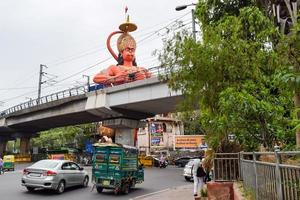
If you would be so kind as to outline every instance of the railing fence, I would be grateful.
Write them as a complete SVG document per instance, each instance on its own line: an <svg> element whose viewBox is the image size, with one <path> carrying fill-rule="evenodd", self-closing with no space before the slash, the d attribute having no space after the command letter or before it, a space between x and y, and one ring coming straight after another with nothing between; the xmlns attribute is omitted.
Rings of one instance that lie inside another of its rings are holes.
<svg viewBox="0 0 300 200"><path fill-rule="evenodd" d="M278 200L300 200L300 166L296 166L295 164L283 164L283 157L287 158L291 158L296 155L300 155L300 151L286 152L274 151L276 152L257 152L247 153L243 152L240 154L241 160L241 170L243 179L243 183L245 187L251 190L255 193L256 199L260 199L271 200L275 199Z"/></svg>
<svg viewBox="0 0 300 200"><path fill-rule="evenodd" d="M214 160L214 181L233 181L242 180L245 188L251 191L255 194L256 199L271 200L300 200L300 168L299 163L296 158L300 156L300 151L292 151L284 152L276 151L274 152L252 152L230 153L216 153Z"/></svg>
<svg viewBox="0 0 300 200"><path fill-rule="evenodd" d="M214 169L214 173L213 177L214 181L232 181L239 180L240 175L239 158L239 153L215 153L215 156L213 161Z"/></svg>

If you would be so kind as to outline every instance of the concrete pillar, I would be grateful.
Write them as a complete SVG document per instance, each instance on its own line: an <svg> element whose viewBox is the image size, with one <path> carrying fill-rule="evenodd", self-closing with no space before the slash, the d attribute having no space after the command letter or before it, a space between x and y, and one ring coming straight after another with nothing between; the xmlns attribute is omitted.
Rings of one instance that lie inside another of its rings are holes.
<svg viewBox="0 0 300 200"><path fill-rule="evenodd" d="M20 154L28 154L29 152L29 147L30 137L21 137L20 140Z"/></svg>
<svg viewBox="0 0 300 200"><path fill-rule="evenodd" d="M2 158L4 153L6 149L6 147L8 140L5 138L0 138L0 157Z"/></svg>
<svg viewBox="0 0 300 200"><path fill-rule="evenodd" d="M136 144L136 133L137 133L136 129L145 126L146 122L142 122L138 120L127 119L123 118L119 118L117 119L107 120L103 121L102 125L106 127L113 128L115 131L115 143L123 144L126 145L135 146Z"/></svg>
<svg viewBox="0 0 300 200"><path fill-rule="evenodd" d="M135 140L134 136L135 132L134 129L124 128L118 128L117 130L116 128L115 139L115 143L123 144L126 145L135 146Z"/></svg>

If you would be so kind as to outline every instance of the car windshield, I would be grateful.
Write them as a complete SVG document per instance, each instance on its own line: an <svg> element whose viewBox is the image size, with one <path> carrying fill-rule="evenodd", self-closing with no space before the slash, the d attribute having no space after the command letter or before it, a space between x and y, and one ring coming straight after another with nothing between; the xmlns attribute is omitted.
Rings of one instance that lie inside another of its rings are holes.
<svg viewBox="0 0 300 200"><path fill-rule="evenodd" d="M190 160L187 164L188 166L192 166L194 161L192 160Z"/></svg>
<svg viewBox="0 0 300 200"><path fill-rule="evenodd" d="M49 169L54 168L58 165L58 162L54 160L41 160L43 161L39 161L32 165L31 168L51 168Z"/></svg>
<svg viewBox="0 0 300 200"><path fill-rule="evenodd" d="M182 157L180 158L176 159L178 160L187 160L191 158L189 157Z"/></svg>

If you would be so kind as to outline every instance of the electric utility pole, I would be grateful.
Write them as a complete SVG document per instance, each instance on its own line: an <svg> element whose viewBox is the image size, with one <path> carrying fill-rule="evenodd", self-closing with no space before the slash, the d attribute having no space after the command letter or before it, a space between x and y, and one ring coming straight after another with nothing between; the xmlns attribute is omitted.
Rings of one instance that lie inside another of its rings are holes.
<svg viewBox="0 0 300 200"><path fill-rule="evenodd" d="M48 66L41 64L40 65L39 79L38 88L38 102L39 102L41 95L41 86L44 82L43 83L42 78L44 74L43 70L45 66L46 69L47 67Z"/></svg>
<svg viewBox="0 0 300 200"><path fill-rule="evenodd" d="M82 78L87 78L87 88L88 86L87 90L89 91L90 85L90 76L86 75L81 75L84 77Z"/></svg>

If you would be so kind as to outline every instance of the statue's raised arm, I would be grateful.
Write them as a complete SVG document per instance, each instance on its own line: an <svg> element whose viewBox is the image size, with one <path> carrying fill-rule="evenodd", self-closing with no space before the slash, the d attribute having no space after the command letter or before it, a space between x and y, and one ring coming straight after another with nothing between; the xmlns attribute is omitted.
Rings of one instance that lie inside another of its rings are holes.
<svg viewBox="0 0 300 200"><path fill-rule="evenodd" d="M109 51L115 59L117 61L117 65L112 65L107 68L94 76L93 81L100 84L121 84L134 81L139 80L145 79L151 77L151 73L146 69L142 67L137 66L135 57L136 43L133 37L128 33L136 30L137 26L134 24L129 22L129 16L127 16L127 22L120 25L119 27L120 31L113 32L108 36L107 41L107 47ZM111 37L116 34L121 34L117 40L118 56L114 53L111 47L110 43Z"/></svg>

